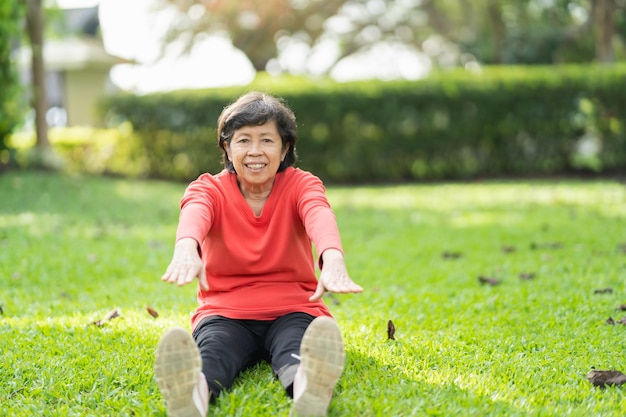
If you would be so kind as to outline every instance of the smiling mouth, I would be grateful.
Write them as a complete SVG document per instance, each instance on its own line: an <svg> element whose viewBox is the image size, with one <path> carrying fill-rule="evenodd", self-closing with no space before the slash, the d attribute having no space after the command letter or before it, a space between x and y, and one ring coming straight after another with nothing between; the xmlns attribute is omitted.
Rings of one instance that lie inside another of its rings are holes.
<svg viewBox="0 0 626 417"><path fill-rule="evenodd" d="M266 164L260 163L255 163L251 164L246 164L246 167L252 169L260 169L266 166Z"/></svg>

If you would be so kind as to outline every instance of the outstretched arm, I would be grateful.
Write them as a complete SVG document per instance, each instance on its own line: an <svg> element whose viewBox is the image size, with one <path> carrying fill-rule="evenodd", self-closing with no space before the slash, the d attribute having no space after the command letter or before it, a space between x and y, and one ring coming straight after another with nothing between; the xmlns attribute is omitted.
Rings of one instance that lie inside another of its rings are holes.
<svg viewBox="0 0 626 417"><path fill-rule="evenodd" d="M204 265L200 257L198 250L198 244L196 240L192 238L182 238L175 245L173 257L165 273L162 277L162 280L171 283L175 283L180 286L190 283L197 277L199 281L200 288L208 292L208 285Z"/></svg>
<svg viewBox="0 0 626 417"><path fill-rule="evenodd" d="M336 293L359 293L363 291L363 288L357 284L349 277L342 252L336 249L328 249L322 253L323 264L319 279L317 289L309 301L314 302L320 300L326 291Z"/></svg>

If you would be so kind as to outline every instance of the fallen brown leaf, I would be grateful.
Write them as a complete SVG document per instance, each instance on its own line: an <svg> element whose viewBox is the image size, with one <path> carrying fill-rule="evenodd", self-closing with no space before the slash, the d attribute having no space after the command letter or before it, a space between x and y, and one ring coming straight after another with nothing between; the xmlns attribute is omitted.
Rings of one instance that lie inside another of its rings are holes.
<svg viewBox="0 0 626 417"><path fill-rule="evenodd" d="M94 322L92 324L98 327L102 327L107 322L113 319L121 316L121 312L119 308L115 308L115 309L106 314L102 319Z"/></svg>
<svg viewBox="0 0 626 417"><path fill-rule="evenodd" d="M155 309L150 306L146 306L146 309L149 314L154 318L156 318L160 315L159 314Z"/></svg>
<svg viewBox="0 0 626 417"><path fill-rule="evenodd" d="M532 250L549 249L559 249L563 247L563 244L560 242L539 243L533 243L535 242L531 243L530 247Z"/></svg>
<svg viewBox="0 0 626 417"><path fill-rule="evenodd" d="M519 276L520 279L525 280L531 280L535 278L536 274L534 273L520 273Z"/></svg>
<svg viewBox="0 0 626 417"><path fill-rule="evenodd" d="M457 259L461 257L463 253L459 252L453 252L445 251L442 253L442 257L445 259Z"/></svg>
<svg viewBox="0 0 626 417"><path fill-rule="evenodd" d="M626 304L622 304L616 308L616 310L621 311L626 311Z"/></svg>
<svg viewBox="0 0 626 417"><path fill-rule="evenodd" d="M500 280L496 278L492 278L483 276L479 276L478 279L481 284L485 284L493 286L499 285L500 284Z"/></svg>
<svg viewBox="0 0 626 417"><path fill-rule="evenodd" d="M502 252L505 253L511 253L515 252L516 249L515 246L507 245L505 245L501 247Z"/></svg>
<svg viewBox="0 0 626 417"><path fill-rule="evenodd" d="M621 385L626 383L626 376L621 372L617 370L593 370L588 372L585 376L593 385L599 387L603 387L617 385Z"/></svg>
<svg viewBox="0 0 626 417"><path fill-rule="evenodd" d="M624 317L618 320L615 320L611 317L610 317L605 321L607 325L608 324L612 325L619 324L626 325L626 317Z"/></svg>
<svg viewBox="0 0 626 417"><path fill-rule="evenodd" d="M392 321L393 320L389 320L388 323L387 329L388 339L392 340L396 340L395 337L395 326Z"/></svg>
<svg viewBox="0 0 626 417"><path fill-rule="evenodd" d="M594 292L594 294L608 294L613 293L613 289L609 287L605 288L599 289L596 289Z"/></svg>

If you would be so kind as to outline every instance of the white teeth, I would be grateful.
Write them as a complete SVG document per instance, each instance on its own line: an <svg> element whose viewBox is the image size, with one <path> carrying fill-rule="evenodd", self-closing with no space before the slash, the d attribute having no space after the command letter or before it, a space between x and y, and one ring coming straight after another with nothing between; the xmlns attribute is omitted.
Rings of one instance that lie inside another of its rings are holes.
<svg viewBox="0 0 626 417"><path fill-rule="evenodd" d="M247 166L252 169L259 169L263 167L265 165L263 164L248 164Z"/></svg>

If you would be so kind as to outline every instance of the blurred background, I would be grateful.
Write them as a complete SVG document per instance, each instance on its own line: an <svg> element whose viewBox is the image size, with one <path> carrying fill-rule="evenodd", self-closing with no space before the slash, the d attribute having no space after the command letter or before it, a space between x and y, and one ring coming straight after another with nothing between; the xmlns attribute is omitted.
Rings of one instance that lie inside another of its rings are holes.
<svg viewBox="0 0 626 417"><path fill-rule="evenodd" d="M0 95L0 164L3 168L37 166L90 173L188 179L206 170L218 170L213 130L219 110L243 91L259 89L287 98L301 121L301 162L304 168L315 170L326 179L338 181L387 181L565 173L621 174L626 163L624 62L626 53L626 0L268 0L261 2L246 0L4 0L0 10L2 84L7 86Z"/></svg>

